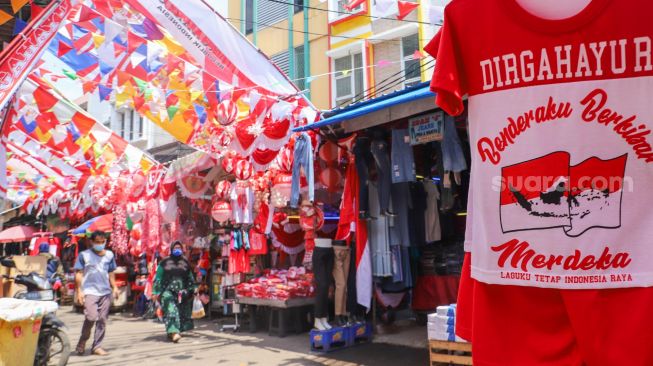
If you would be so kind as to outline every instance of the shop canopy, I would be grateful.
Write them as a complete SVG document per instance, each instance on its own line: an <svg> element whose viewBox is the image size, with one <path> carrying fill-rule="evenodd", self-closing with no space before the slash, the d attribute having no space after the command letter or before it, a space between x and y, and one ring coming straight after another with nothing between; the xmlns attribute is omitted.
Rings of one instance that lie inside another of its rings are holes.
<svg viewBox="0 0 653 366"><path fill-rule="evenodd" d="M404 105L404 104L417 101L426 101L428 109L433 109L433 99L435 95L430 89L428 81L402 90L375 98L352 104L343 108L333 110L324 114L326 118L315 123L293 129L297 132L316 129L352 120L369 115L375 112L384 111L389 112L384 116L374 116L373 121L374 125L382 124L397 119L406 117L406 112L410 115L423 112L411 105L410 108L399 115L392 115L391 108ZM370 125L355 125L350 128L351 131L370 127Z"/></svg>
<svg viewBox="0 0 653 366"><path fill-rule="evenodd" d="M289 139L292 127L316 120L317 112L280 70L242 35L202 0L87 0L73 5L72 0L54 0L44 11L37 15L0 55L0 71L10 75L0 83L0 107L8 106L0 147L0 169L8 171L7 177L0 175L0 198L7 192L10 199L40 212L54 212L59 202L70 201L78 212L98 207L98 197L93 197L92 189L100 177L146 176L148 184L155 182L149 175L164 176L166 170L145 154L108 129L80 106L95 102L133 110L164 129L181 142L218 158L229 151L250 159L258 167L265 168Z"/></svg>
<svg viewBox="0 0 653 366"><path fill-rule="evenodd" d="M0 243L18 242L29 241L37 230L36 228L29 226L15 226L0 232Z"/></svg>

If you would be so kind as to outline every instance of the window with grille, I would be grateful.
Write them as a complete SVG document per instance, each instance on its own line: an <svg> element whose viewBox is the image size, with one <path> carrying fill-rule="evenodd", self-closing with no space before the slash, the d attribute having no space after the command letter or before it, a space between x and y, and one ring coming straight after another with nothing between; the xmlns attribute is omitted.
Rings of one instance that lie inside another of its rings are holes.
<svg viewBox="0 0 653 366"><path fill-rule="evenodd" d="M304 4L304 0L294 0L294 13L298 13L302 11L303 11Z"/></svg>
<svg viewBox="0 0 653 366"><path fill-rule="evenodd" d="M259 30L288 18L290 2L286 0L280 2L276 2L267 0L259 0L257 3L257 27ZM297 5L295 5L295 10L297 13ZM303 2L300 7L303 9ZM295 0L295 4L298 2Z"/></svg>
<svg viewBox="0 0 653 366"><path fill-rule="evenodd" d="M404 83L405 87L411 86L421 82L421 64L419 58L415 59L414 55L419 49L419 42L418 33L401 38L402 56L402 65L404 72Z"/></svg>
<svg viewBox="0 0 653 366"><path fill-rule="evenodd" d="M276 54L270 57L273 62L284 74L289 75L289 55L288 51L287 51Z"/></svg>
<svg viewBox="0 0 653 366"><path fill-rule="evenodd" d="M334 73L335 97L335 106L343 106L355 101L363 98L364 78L363 62L361 53L356 54L334 59Z"/></svg>

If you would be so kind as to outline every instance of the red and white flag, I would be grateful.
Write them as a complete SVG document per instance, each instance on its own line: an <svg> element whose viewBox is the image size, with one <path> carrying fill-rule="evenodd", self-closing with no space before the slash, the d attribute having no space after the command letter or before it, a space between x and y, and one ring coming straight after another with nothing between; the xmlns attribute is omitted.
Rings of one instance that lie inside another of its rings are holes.
<svg viewBox="0 0 653 366"><path fill-rule="evenodd" d="M607 160L591 157L574 166L570 166L570 155L566 152L555 152L548 155L502 168L502 183L500 197L500 215L502 231L507 232L556 228L562 228L566 235L575 237L594 227L609 228L616 228L621 226L621 201L627 155Z"/></svg>

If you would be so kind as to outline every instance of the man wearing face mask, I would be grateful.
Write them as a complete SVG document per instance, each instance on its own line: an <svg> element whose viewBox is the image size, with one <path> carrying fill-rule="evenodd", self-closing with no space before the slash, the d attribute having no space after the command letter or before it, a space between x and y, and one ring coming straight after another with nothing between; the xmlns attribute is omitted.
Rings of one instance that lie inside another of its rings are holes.
<svg viewBox="0 0 653 366"><path fill-rule="evenodd" d="M163 312L167 335L169 340L176 343L181 339L180 333L194 328L194 324L192 318L192 306L194 294L197 290L197 287L190 263L184 258L183 251L183 246L180 241L175 241L171 247L171 255L160 262L157 268L152 291L154 301L160 301Z"/></svg>
<svg viewBox="0 0 653 366"><path fill-rule="evenodd" d="M85 352L86 342L90 337L91 330L95 324L94 342L91 349L93 355L105 356L109 354L101 346L105 333L105 328L112 300L112 294L116 298L118 294L114 274L116 267L115 257L113 253L105 248L107 239L105 233L97 231L91 234L90 240L91 248L80 253L74 266L76 272L75 277L77 292L77 301L84 305L85 320L82 329L81 336L76 349L77 353L82 356Z"/></svg>

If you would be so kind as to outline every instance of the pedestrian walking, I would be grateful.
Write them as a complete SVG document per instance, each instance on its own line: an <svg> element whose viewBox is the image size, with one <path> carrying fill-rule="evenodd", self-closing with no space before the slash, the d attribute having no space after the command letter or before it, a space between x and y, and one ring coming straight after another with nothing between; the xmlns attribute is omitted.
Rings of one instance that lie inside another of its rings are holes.
<svg viewBox="0 0 653 366"><path fill-rule="evenodd" d="M85 352L86 343L90 336L91 330L95 324L94 340L91 350L93 355L105 356L109 354L101 346L105 333L105 329L113 296L118 296L114 273L116 266L115 257L112 251L106 249L106 234L102 232L93 232L90 239L92 247L80 253L74 266L76 272L75 277L77 292L77 299L84 307L85 318L80 338L76 348L77 353L82 356Z"/></svg>
<svg viewBox="0 0 653 366"><path fill-rule="evenodd" d="M197 288L190 264L184 257L182 242L176 241L172 244L170 256L164 259L159 263L153 285L153 301L160 301L164 316L164 320L168 337L171 341L177 343L181 338L181 332L187 331L194 328L194 324L192 318L192 307L194 296Z"/></svg>

